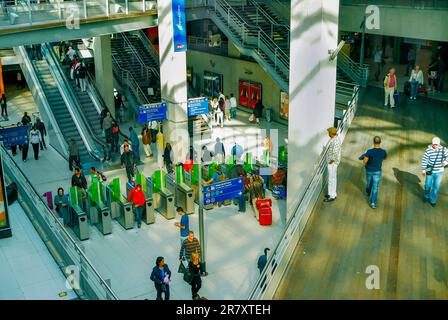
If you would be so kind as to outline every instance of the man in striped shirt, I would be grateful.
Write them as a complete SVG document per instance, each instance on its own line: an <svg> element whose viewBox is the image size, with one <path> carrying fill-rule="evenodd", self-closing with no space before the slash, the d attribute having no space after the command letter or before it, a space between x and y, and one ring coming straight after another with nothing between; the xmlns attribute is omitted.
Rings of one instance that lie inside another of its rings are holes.
<svg viewBox="0 0 448 320"><path fill-rule="evenodd" d="M328 180L328 193L325 197L324 202L331 202L335 200L337 196L336 190L337 184L337 168L340 162L341 156L341 145L340 140L337 134L337 129L333 127L327 129L330 139L327 155Z"/></svg>
<svg viewBox="0 0 448 320"><path fill-rule="evenodd" d="M189 231L188 234L187 239L184 240L181 247L179 255L179 260L182 261L184 251L185 249L185 256L187 260L191 258L191 253L195 252L198 253L200 258L202 258L201 255L201 247L199 242L197 238L195 238L194 233L193 231Z"/></svg>
<svg viewBox="0 0 448 320"><path fill-rule="evenodd" d="M425 190L424 201L428 201L433 207L435 206L441 182L443 178L444 167L448 165L447 159L448 157L448 149L442 146L441 145L440 138L434 137L432 141L432 145L429 145L423 157L421 167L423 176L426 177L425 182Z"/></svg>

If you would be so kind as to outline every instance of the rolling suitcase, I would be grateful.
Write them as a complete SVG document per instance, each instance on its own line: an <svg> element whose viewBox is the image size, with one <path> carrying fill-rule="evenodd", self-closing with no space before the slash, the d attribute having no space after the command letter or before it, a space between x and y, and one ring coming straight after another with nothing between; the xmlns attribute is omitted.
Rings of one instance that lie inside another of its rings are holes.
<svg viewBox="0 0 448 320"><path fill-rule="evenodd" d="M270 208L272 205L272 200L270 199L259 199L257 200L256 201L256 208L258 209L268 207Z"/></svg>
<svg viewBox="0 0 448 320"><path fill-rule="evenodd" d="M259 224L262 225L272 225L272 209L269 207L263 207L259 209Z"/></svg>

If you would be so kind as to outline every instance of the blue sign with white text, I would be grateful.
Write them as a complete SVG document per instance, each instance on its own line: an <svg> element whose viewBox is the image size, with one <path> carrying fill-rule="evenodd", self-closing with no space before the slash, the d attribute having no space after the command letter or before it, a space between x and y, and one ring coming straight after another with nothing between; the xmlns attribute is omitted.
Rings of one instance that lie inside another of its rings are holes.
<svg viewBox="0 0 448 320"><path fill-rule="evenodd" d="M17 126L5 128L0 128L0 141L3 141L5 149L9 149L13 146L28 144L29 137L28 136L28 126L24 125L22 126Z"/></svg>
<svg viewBox="0 0 448 320"><path fill-rule="evenodd" d="M173 27L174 51L177 52L183 52L187 51L187 42L186 23L185 4L185 0L172 0Z"/></svg>
<svg viewBox="0 0 448 320"><path fill-rule="evenodd" d="M196 116L206 114L210 113L209 112L209 103L208 98L193 98L188 100L188 116Z"/></svg>
<svg viewBox="0 0 448 320"><path fill-rule="evenodd" d="M138 121L140 124L147 123L151 121L162 121L167 119L167 108L166 103L158 103L154 104L150 104L141 106L138 106Z"/></svg>
<svg viewBox="0 0 448 320"><path fill-rule="evenodd" d="M241 196L243 192L243 179L244 178L240 177L235 179L227 180L216 183L211 184L203 187L204 201L204 205L207 205L220 202L231 199L237 198Z"/></svg>

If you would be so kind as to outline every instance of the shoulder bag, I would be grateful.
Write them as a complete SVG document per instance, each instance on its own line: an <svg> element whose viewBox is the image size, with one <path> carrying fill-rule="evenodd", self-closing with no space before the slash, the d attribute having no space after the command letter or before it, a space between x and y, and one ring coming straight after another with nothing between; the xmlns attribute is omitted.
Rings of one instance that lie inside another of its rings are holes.
<svg viewBox="0 0 448 320"><path fill-rule="evenodd" d="M428 163L426 170L426 175L432 175L433 172L432 172L435 166L435 165L437 162L440 152L441 151L439 151L436 156L436 158L432 165L429 165ZM443 149L442 147L442 153L443 151L444 147Z"/></svg>

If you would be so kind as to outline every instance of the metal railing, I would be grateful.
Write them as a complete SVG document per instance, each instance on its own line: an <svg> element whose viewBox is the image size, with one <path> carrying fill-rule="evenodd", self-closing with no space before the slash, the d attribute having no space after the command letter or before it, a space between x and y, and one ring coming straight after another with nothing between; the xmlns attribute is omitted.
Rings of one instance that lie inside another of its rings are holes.
<svg viewBox="0 0 448 320"><path fill-rule="evenodd" d="M292 215L288 222L284 232L276 247L272 252L268 261L258 280L252 290L248 298L252 300L271 299L278 287L287 268L295 248L303 233L307 222L317 201L322 189L324 175L327 169L327 164L326 159L329 145L327 143L307 181L305 191L296 197L297 200L291 204L291 209ZM338 135L342 143L352 122L358 107L358 101L359 87L355 85L353 88L353 96L349 103L343 118L338 127Z"/></svg>
<svg viewBox="0 0 448 320"><path fill-rule="evenodd" d="M361 85L366 86L368 81L369 73L369 65L365 64L361 65L352 60L344 51L340 51L337 58L338 67L340 67L352 80Z"/></svg>
<svg viewBox="0 0 448 320"><path fill-rule="evenodd" d="M28 212L32 213L33 217L37 219L44 230L49 230L47 235L63 260L65 267L76 267L80 272L80 277L79 282L81 294L85 295L88 299L111 300L118 300L117 296L109 285L96 269L72 236L69 234L53 211L52 212L37 191L20 168L15 162L3 145L1 145L0 150L1 158L3 162L5 175L9 180L16 182L18 189L19 200L23 206L29 208Z"/></svg>
<svg viewBox="0 0 448 320"><path fill-rule="evenodd" d="M393 7L411 8L420 9L448 9L448 0L368 0L370 1L364 0L342 0L340 5L362 5L364 6L369 5L373 5Z"/></svg>
<svg viewBox="0 0 448 320"><path fill-rule="evenodd" d="M160 64L160 58L158 49L157 49L149 39L143 30L139 30L136 34L140 39L154 60L155 61L156 61L159 66Z"/></svg>
<svg viewBox="0 0 448 320"><path fill-rule="evenodd" d="M76 23L75 19L106 18L114 16L125 16L130 14L143 13L150 11L153 13L157 8L156 1L144 0L108 0L90 1L86 0L76 1L52 0L47 0L46 3L36 3L30 0L18 0L13 4L4 5L3 9L0 13L0 17L3 16L9 20L10 24L9 28L25 25L34 25L54 23ZM2 26L4 30L8 26Z"/></svg>
<svg viewBox="0 0 448 320"><path fill-rule="evenodd" d="M194 50L213 53L214 54L223 55L227 55L228 53L228 42L226 41L221 41L219 46L211 46L211 39L209 38L199 37L193 36L189 36L187 37L188 47L189 49Z"/></svg>

